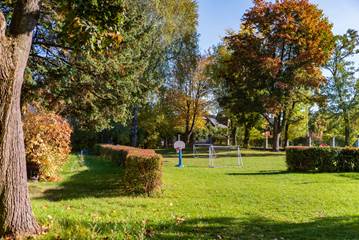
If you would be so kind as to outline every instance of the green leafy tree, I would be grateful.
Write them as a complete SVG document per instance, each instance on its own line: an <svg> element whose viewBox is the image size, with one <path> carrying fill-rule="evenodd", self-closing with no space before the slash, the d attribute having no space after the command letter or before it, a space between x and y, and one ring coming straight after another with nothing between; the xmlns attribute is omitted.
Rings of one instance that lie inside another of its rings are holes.
<svg viewBox="0 0 359 240"><path fill-rule="evenodd" d="M197 57L198 38L196 28L198 24L198 3L194 0L170 0L166 1L156 0L128 0L127 5L132 9L136 9L145 14L147 23L155 25L155 29L150 38L151 45L146 48L149 55L149 63L146 68L140 79L151 79L160 85L167 79L171 77L173 64L180 59L184 63L188 57L194 67ZM139 106L134 104L131 139L131 146L135 147L137 144L137 135L138 121L137 114L139 111ZM190 68L185 65L187 67L182 69L181 73L184 75L189 73Z"/></svg>
<svg viewBox="0 0 359 240"><path fill-rule="evenodd" d="M308 129L307 122L308 124L308 114L309 110L307 105L305 103L301 102L292 102L292 103L287 109L288 112L286 124L284 130L284 146L287 146L288 141L293 140L297 138L306 136Z"/></svg>
<svg viewBox="0 0 359 240"><path fill-rule="evenodd" d="M260 0L254 0L254 6L245 13L242 19L242 26L240 32L236 34L231 34L226 38L231 54L228 71L226 73L226 78L233 78L232 82L236 81L236 87L244 98L240 103L249 108L248 111L261 113L272 127L273 131L273 151L279 151L279 140L287 119L287 109L292 99L296 97L302 88L316 90L326 81L322 76L320 68L328 59L333 46L332 41L331 25L318 7L306 1L296 0L283 0L273 3ZM274 121L270 121L271 117Z"/></svg>
<svg viewBox="0 0 359 240"><path fill-rule="evenodd" d="M92 51L99 52L103 50L102 39L106 42L118 33L118 28L123 20L124 8L120 1L110 0L103 4L107 6L97 7L95 1L83 1L81 5L74 2L58 1L58 9L47 8L41 5L41 1L25 1L1 1L0 6L0 59L1 63L0 86L0 175L1 182L0 191L0 236L11 236L19 234L41 233L41 229L34 218L30 202L26 180L25 152L20 107L21 88L23 84L24 74L30 52L36 46L32 46L33 35L45 28L33 29L38 26L38 19L48 21L45 23L40 20L40 24L46 25L49 30L55 23L43 16L41 11L55 11L61 15L73 13L79 18L66 17L63 24L71 24L72 20L89 26L82 26L82 31L68 32L62 32L63 41L72 38L73 42L67 42L66 47L70 48L73 53L91 52ZM50 43L54 49L58 46L59 41L52 38L42 45ZM46 52L42 52L39 58L46 58ZM87 35L83 33L87 31L91 33ZM101 43L96 46L92 47L96 43ZM46 35L42 38L46 39Z"/></svg>
<svg viewBox="0 0 359 240"><path fill-rule="evenodd" d="M213 60L211 65L209 65L211 76L215 82L214 94L219 105L219 107L223 109L227 117L231 119L232 138L236 139L238 129L240 126L241 131L243 146L248 148L252 132L256 132L256 129L260 128L263 117L246 103L252 101L252 96L253 92L248 91L245 87L240 85L239 79L248 77L248 70L233 76L229 74L231 71L229 62L232 56L232 52L228 46L228 42L225 38L222 43L212 49L212 53L211 56ZM228 34L233 34L232 30L228 30Z"/></svg>
<svg viewBox="0 0 359 240"><path fill-rule="evenodd" d="M146 51L146 47L150 45L149 37L153 30L153 25L147 25L144 17L139 13L132 11L126 11L120 23L120 27L117 31L121 30L120 43L116 36L110 49L105 48L100 51L86 53L76 53L69 50L66 61L56 59L58 65L35 66L31 64L31 71L35 74L38 68L42 69L41 74L33 75L37 78L32 84L28 84L23 92L23 101L28 101L37 98L43 101L47 107L55 111L62 116L73 118L79 121L78 126L82 129L98 131L111 127L111 122L120 122L125 123L131 115L130 106L144 102L151 92L156 90L159 86L149 78L139 79L149 62L149 55ZM35 55L32 60L36 62L39 56ZM98 49L91 45L90 49ZM74 45L86 44L81 42ZM49 61L50 57L45 61Z"/></svg>
<svg viewBox="0 0 359 240"><path fill-rule="evenodd" d="M340 116L344 121L344 127L345 145L349 146L353 143L355 131L353 128L353 124L358 117L359 105L358 97L359 91L359 80L354 75L359 71L353 67L354 63L346 60L347 58L359 53L359 36L356 30L349 29L345 34L335 37L335 45L334 52L329 62L324 67L329 70L332 76L328 79L328 83L323 92L328 96L328 109L332 116Z"/></svg>

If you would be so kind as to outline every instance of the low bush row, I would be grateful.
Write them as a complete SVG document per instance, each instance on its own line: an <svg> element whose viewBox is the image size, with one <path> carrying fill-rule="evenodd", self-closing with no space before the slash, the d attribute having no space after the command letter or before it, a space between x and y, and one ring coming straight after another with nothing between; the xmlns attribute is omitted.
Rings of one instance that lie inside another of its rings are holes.
<svg viewBox="0 0 359 240"><path fill-rule="evenodd" d="M156 154L154 150L149 150L141 149L125 146L104 145L100 145L99 152L101 157L109 160L114 162L119 165L126 168L125 175L123 180L126 190L131 193L152 195L159 191L162 184L162 176L163 160L162 155Z"/></svg>
<svg viewBox="0 0 359 240"><path fill-rule="evenodd" d="M330 172L359 172L359 148L351 148L347 147L343 148L333 147L286 147L286 163L289 171L302 172L307 171Z"/></svg>

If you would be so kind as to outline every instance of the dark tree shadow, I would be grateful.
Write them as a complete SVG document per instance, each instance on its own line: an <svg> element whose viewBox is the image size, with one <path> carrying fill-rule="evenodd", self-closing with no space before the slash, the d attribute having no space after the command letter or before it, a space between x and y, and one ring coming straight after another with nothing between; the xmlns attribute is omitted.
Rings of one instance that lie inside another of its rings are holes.
<svg viewBox="0 0 359 240"><path fill-rule="evenodd" d="M236 176L236 175L240 176L244 176L253 175L253 176L260 175L277 175L288 174L292 174L295 172L283 171L274 170L270 171L262 171L250 173L246 172L248 173L225 173L225 175L231 175ZM300 173L303 174L310 174L308 173Z"/></svg>
<svg viewBox="0 0 359 240"><path fill-rule="evenodd" d="M150 219L145 223L141 223L140 220L136 222L125 222L122 229L118 221L95 222L85 221L81 223L84 227L90 229L96 226L95 230L102 233L103 237L107 235L111 236L111 229L116 229L123 233L125 228L127 233L133 237L139 234L143 234L146 239L248 239L316 239L359 239L358 216L336 217L319 217L310 222L300 223L295 223L287 221L277 221L272 219L261 217L257 217L235 218L231 217L195 218L187 218L183 216L172 216L174 217L162 221L158 224ZM74 225L79 224L70 219L64 218L58 222L66 233Z"/></svg>
<svg viewBox="0 0 359 240"><path fill-rule="evenodd" d="M91 156L86 157L85 163L88 168L87 170L78 172L60 183L59 188L53 189L49 189L45 191L46 198L52 201L56 201L91 197L98 198L122 196L120 195L127 195L120 181L122 180L125 173L125 169L107 161L99 157Z"/></svg>
<svg viewBox="0 0 359 240"><path fill-rule="evenodd" d="M212 218L192 219L186 220L175 226L177 219L170 223L166 224L155 225L154 229L159 229L163 233L157 236L161 239L192 239L196 238L207 239L219 239L219 235L223 239L278 239L282 238L287 239L359 239L358 216L350 217L319 217L311 222L304 223L280 222L261 217L246 218L242 219L229 218ZM173 232L179 232L178 236L173 236Z"/></svg>

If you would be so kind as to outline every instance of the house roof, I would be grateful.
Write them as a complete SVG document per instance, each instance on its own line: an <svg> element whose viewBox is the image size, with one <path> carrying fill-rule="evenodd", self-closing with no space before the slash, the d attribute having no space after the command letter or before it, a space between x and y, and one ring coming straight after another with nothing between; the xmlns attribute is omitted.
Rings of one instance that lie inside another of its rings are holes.
<svg viewBox="0 0 359 240"><path fill-rule="evenodd" d="M227 126L218 122L215 118L209 117L204 117L204 120L208 121L206 123L206 124L209 123L214 127L228 128L227 127Z"/></svg>

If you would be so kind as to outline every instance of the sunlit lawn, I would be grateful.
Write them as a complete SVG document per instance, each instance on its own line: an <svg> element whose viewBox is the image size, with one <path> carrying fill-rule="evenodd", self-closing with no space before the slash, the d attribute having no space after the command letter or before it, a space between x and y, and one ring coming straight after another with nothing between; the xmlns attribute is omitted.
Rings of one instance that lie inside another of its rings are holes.
<svg viewBox="0 0 359 240"><path fill-rule="evenodd" d="M124 174L124 170L98 157L87 157L84 165L79 164L79 158L74 154L62 173L64 179L57 183L30 183L31 202L38 222L49 227L43 239L120 239L147 239L151 238L170 239L331 239L359 239L359 173L332 173L328 174L294 173L286 172L285 154L259 151L241 150L245 168L217 168L213 169L208 167L208 158L193 158L192 148L184 149L183 158L184 169L174 167L179 161L174 149L156 151L164 156L163 183L163 192L156 198L126 196L119 181Z"/></svg>

